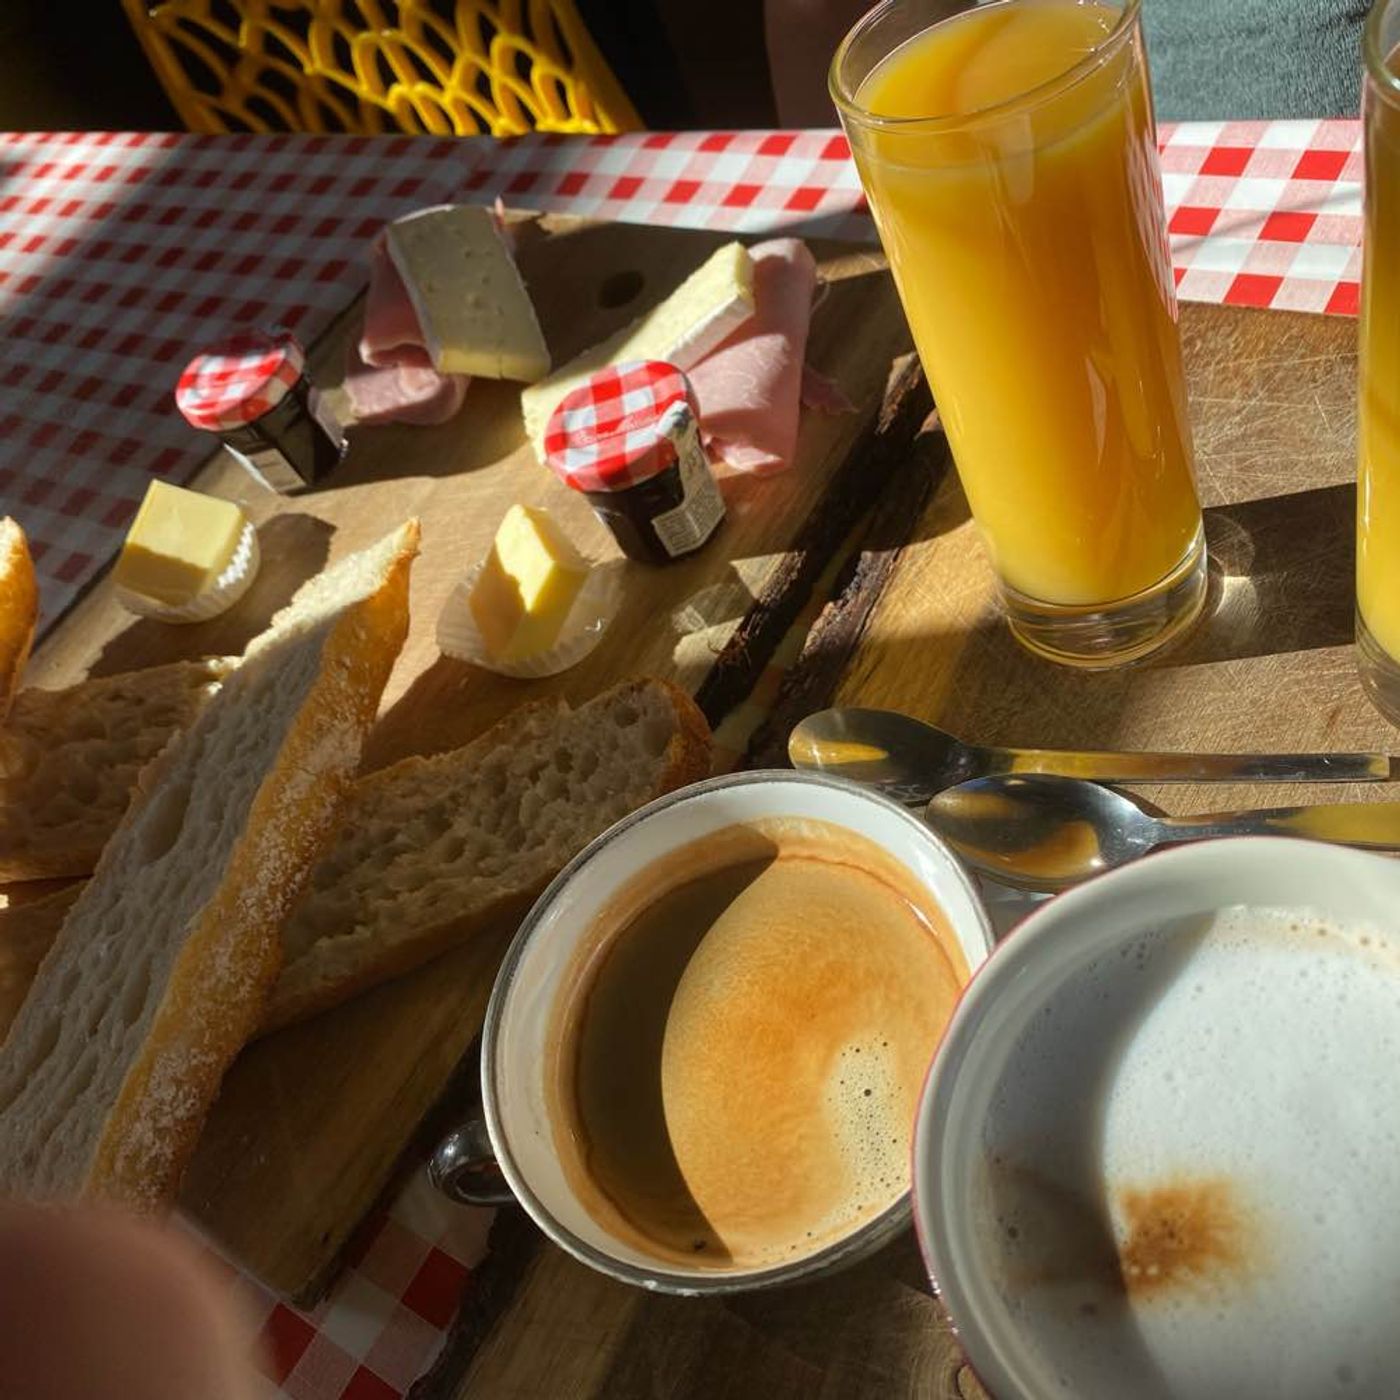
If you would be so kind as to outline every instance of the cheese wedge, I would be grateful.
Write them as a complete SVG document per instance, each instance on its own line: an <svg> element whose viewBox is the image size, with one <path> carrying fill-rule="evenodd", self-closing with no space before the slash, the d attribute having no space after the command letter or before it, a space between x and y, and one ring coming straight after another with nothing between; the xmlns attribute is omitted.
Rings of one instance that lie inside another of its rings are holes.
<svg viewBox="0 0 1400 1400"><path fill-rule="evenodd" d="M434 368L441 373L533 382L548 373L551 361L532 303L495 216L487 209L469 206L442 206L423 210L386 226L386 249L406 288Z"/></svg>
<svg viewBox="0 0 1400 1400"><path fill-rule="evenodd" d="M154 480L150 483L112 573L118 589L171 606L184 605L215 585L232 562L249 521L237 504Z"/></svg>
<svg viewBox="0 0 1400 1400"><path fill-rule="evenodd" d="M527 436L543 462L543 440L551 414L564 397L603 365L636 359L665 361L683 370L691 368L753 316L753 262L746 248L736 241L720 247L665 300L607 340L581 353L553 374L522 391L522 410Z"/></svg>
<svg viewBox="0 0 1400 1400"><path fill-rule="evenodd" d="M545 512L517 504L507 511L469 599L470 609L490 653L496 658L513 661L541 653L552 648L587 577L588 565Z"/></svg>

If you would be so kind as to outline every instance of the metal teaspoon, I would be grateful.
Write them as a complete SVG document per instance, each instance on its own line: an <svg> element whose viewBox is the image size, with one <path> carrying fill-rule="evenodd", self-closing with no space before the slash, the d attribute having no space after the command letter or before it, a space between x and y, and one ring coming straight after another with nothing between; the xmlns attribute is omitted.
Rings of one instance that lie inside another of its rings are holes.
<svg viewBox="0 0 1400 1400"><path fill-rule="evenodd" d="M1047 773L1106 782L1253 781L1382 781L1391 777L1391 757L1376 753L1266 755L1034 750L970 745L934 726L895 711L837 707L812 714L795 725L788 742L789 759L796 768L816 769L869 785L908 805L921 805L944 789L971 779L999 774Z"/></svg>
<svg viewBox="0 0 1400 1400"><path fill-rule="evenodd" d="M1228 836L1268 834L1300 837L1371 849L1400 850L1400 802L1330 804L1168 818L1149 815L1128 795L1082 780L1044 775L1002 776L972 780L935 796L927 806L926 820L975 871L1003 884L1038 891L1056 891L1169 844Z"/></svg>

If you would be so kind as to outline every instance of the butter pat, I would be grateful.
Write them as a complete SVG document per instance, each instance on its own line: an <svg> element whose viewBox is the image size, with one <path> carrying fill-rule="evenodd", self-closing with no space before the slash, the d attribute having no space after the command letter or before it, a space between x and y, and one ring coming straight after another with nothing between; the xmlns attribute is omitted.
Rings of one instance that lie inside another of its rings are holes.
<svg viewBox="0 0 1400 1400"><path fill-rule="evenodd" d="M112 575L118 587L164 604L180 607L215 586L233 560L248 521L243 511L234 503L153 480L129 531Z"/></svg>
<svg viewBox="0 0 1400 1400"><path fill-rule="evenodd" d="M513 661L546 652L556 644L565 621L587 578L587 564L545 512L516 504L505 515L469 598L470 609L489 652L497 658Z"/></svg>
<svg viewBox="0 0 1400 1400"><path fill-rule="evenodd" d="M386 249L406 288L435 369L442 373L534 382L549 372L550 357L531 302L498 223L489 210L468 206L444 206L427 209L387 225Z"/></svg>
<svg viewBox="0 0 1400 1400"><path fill-rule="evenodd" d="M631 360L659 360L687 371L712 351L753 316L753 262L746 248L736 241L722 246L665 300L607 340L581 353L553 374L522 391L522 410L526 433L542 462L545 431L554 410L566 395L607 364Z"/></svg>

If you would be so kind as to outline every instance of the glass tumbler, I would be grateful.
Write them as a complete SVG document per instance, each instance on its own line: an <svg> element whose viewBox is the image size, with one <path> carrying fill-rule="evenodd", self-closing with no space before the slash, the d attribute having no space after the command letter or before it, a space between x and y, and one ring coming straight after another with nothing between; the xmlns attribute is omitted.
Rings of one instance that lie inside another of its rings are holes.
<svg viewBox="0 0 1400 1400"><path fill-rule="evenodd" d="M1005 0L980 5L952 0L885 0L854 26L834 57L829 81L973 515L995 566L1010 627L1028 649L1056 662L1099 669L1140 659L1180 634L1199 614L1205 595L1205 544L1192 464L1192 448L1139 1Z"/></svg>

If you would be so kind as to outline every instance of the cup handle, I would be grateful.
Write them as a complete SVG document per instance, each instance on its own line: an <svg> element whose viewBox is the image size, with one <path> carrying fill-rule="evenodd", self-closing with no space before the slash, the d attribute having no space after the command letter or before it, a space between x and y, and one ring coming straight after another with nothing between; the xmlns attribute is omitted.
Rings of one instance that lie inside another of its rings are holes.
<svg viewBox="0 0 1400 1400"><path fill-rule="evenodd" d="M478 1206L490 1206L514 1203L515 1199L494 1156L485 1121L481 1116L473 1116L460 1124L443 1138L429 1160L428 1173L431 1183L447 1198L457 1203Z"/></svg>

